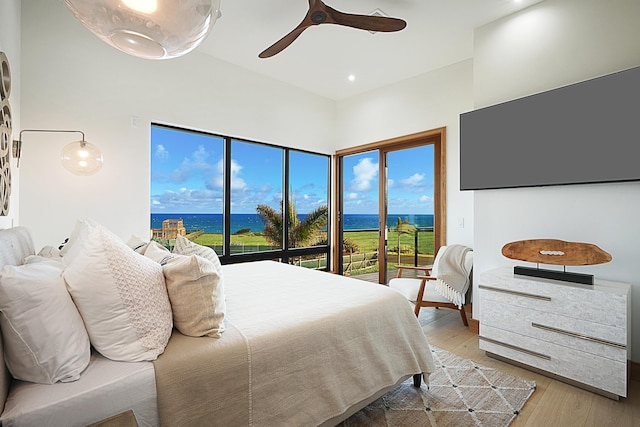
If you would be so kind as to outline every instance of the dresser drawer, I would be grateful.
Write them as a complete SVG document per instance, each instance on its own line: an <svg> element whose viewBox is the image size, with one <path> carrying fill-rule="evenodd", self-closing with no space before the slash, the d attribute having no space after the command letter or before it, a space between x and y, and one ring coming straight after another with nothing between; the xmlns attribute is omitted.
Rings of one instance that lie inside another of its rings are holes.
<svg viewBox="0 0 640 427"><path fill-rule="evenodd" d="M627 322L627 295L603 293L593 288L586 289L570 285L551 283L536 280L522 279L512 274L508 281L499 278L483 276L479 284L481 301L493 301L503 305L530 309L542 312L555 313L581 321L586 321L614 327L626 328Z"/></svg>
<svg viewBox="0 0 640 427"><path fill-rule="evenodd" d="M489 326L484 326L481 332L482 334L479 341L480 349L547 372L620 396L626 397L627 391L626 383L627 377L626 361L622 363L606 358L586 353L548 342L537 340L511 332Z"/></svg>
<svg viewBox="0 0 640 427"><path fill-rule="evenodd" d="M626 364L627 356L627 334L626 327L620 328L581 320L552 313L534 310L529 308L514 306L507 306L499 302L488 299L482 299L482 310L480 318L481 336L485 327L491 327L512 332L538 340L547 342L614 360Z"/></svg>

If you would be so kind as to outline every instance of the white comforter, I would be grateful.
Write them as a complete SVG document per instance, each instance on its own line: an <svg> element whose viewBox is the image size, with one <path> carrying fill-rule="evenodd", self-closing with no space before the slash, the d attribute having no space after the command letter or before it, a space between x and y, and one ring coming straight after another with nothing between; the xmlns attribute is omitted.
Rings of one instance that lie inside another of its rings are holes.
<svg viewBox="0 0 640 427"><path fill-rule="evenodd" d="M398 293L384 286L270 261L224 266L228 329L220 339L186 337L175 331L169 346L157 361L136 363L114 362L95 354L91 364L78 382L50 385L16 384L7 402L2 419L3 425L29 425L81 426L132 408L140 425L267 426L295 426L334 425L410 375L433 372L435 368L427 341L407 301Z"/></svg>
<svg viewBox="0 0 640 427"><path fill-rule="evenodd" d="M435 368L427 341L408 302L398 293L384 286L345 277L269 261L224 266L225 287L229 322L239 329L247 341L250 361L249 420L255 426L309 426L340 418L350 407L371 397L379 391L394 385L409 375L434 372Z"/></svg>

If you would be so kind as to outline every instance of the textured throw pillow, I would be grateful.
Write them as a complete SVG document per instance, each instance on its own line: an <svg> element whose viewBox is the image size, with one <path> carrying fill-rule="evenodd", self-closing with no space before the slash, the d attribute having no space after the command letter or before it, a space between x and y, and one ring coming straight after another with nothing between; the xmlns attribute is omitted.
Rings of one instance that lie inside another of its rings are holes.
<svg viewBox="0 0 640 427"><path fill-rule="evenodd" d="M196 337L203 336L220 337L225 328L224 321L226 309L223 281L212 262L197 255L175 255L165 260L162 268L173 313L174 326L184 335Z"/></svg>
<svg viewBox="0 0 640 427"><path fill-rule="evenodd" d="M185 237L180 235L178 235L175 241L175 244L173 252L177 254L186 255L198 255L211 261L222 278L222 267L216 252L212 248L196 244Z"/></svg>
<svg viewBox="0 0 640 427"><path fill-rule="evenodd" d="M78 241L82 246L63 272L70 293L83 318L93 346L104 356L113 360L126 361L134 361L155 360L164 350L172 331L172 314L161 266L149 259L133 251L123 242L99 225L82 231Z"/></svg>
<svg viewBox="0 0 640 427"><path fill-rule="evenodd" d="M39 257L30 257L30 263L22 266L5 266L0 272L0 322L4 343L5 360L9 370L15 378L26 381L48 384L78 380L90 361L90 343L83 321L66 288L62 275L64 266L61 262L49 260Z"/></svg>

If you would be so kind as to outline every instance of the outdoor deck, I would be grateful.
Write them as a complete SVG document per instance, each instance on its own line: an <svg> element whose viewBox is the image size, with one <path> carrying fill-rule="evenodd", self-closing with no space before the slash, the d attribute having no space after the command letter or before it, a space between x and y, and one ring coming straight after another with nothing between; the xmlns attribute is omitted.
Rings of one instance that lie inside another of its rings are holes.
<svg viewBox="0 0 640 427"><path fill-rule="evenodd" d="M375 273L368 273L357 275L350 276L350 277L371 282L375 283L379 283L378 280L379 276L378 272L373 272ZM397 270L391 270L387 272L387 276L388 280L387 281L393 278L397 277ZM403 273L403 277L410 277L409 274L404 275L406 274Z"/></svg>

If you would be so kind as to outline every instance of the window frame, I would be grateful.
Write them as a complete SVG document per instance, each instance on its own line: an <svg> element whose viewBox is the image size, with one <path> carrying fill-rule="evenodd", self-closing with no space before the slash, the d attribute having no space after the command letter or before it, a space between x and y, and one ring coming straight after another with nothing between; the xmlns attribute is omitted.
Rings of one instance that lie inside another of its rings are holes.
<svg viewBox="0 0 640 427"><path fill-rule="evenodd" d="M333 207L333 215L337 218L333 227L333 232L336 237L336 242L332 249L332 257L335 263L331 271L336 274L341 274L341 249L343 245L343 236L341 232L341 226L344 197L343 178L343 158L350 155L374 151L378 151L382 159L388 152L426 145L434 145L434 255L446 242L446 127L442 127L394 138L343 149L336 151L334 159L334 169L337 173L334 188L337 200ZM386 221L386 207L379 201L380 230L384 230L388 225ZM379 179L379 195L386 195L386 179ZM379 161L379 176L386 178L385 166L384 162ZM378 248L385 247L386 236L380 231ZM386 283L385 270L380 268L379 275L379 283Z"/></svg>
<svg viewBox="0 0 640 427"><path fill-rule="evenodd" d="M222 264L228 264L266 260L277 260L286 263L297 257L309 255L326 254L326 265L324 270L330 270L332 253L331 246L331 237L332 233L331 218L333 214L332 199L331 171L332 167L332 155L303 149L281 146L276 144L257 141L209 132L190 129L173 125L152 122L150 127L160 127L176 131L192 133L223 139L223 204L222 208L223 254L218 256ZM327 245L321 245L299 248L288 248L288 222L283 220L283 243L281 249L235 254L231 254L231 200L232 146L234 141L253 144L280 149L283 157L282 180L282 196L283 216L287 218L290 195L289 191L290 153L294 152L327 157L327 171L326 194L328 220L327 221Z"/></svg>

